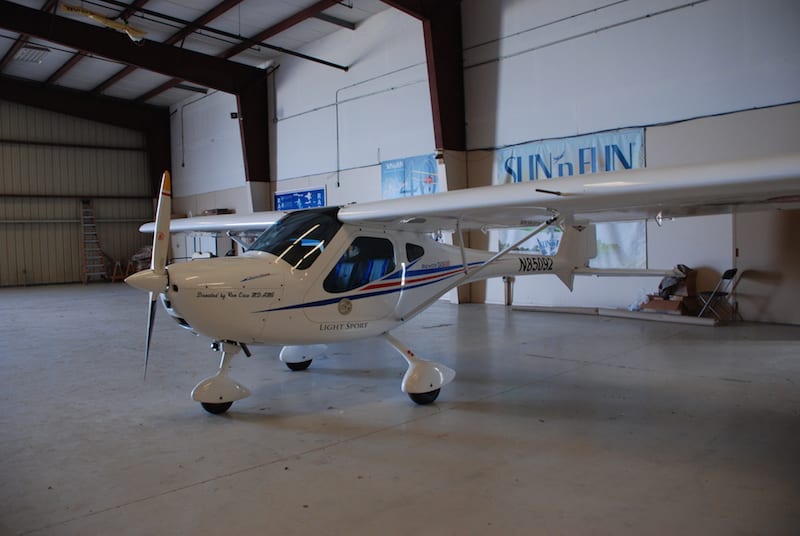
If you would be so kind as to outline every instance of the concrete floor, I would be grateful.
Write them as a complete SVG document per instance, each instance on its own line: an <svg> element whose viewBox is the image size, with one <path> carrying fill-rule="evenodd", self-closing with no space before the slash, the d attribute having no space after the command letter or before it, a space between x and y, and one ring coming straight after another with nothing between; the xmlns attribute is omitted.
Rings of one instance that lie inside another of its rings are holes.
<svg viewBox="0 0 800 536"><path fill-rule="evenodd" d="M395 333L422 355L454 367L459 373L434 406L416 407L398 388L405 364L383 340L336 345L306 372L293 373L277 360L278 348L256 346L253 359L236 358L232 374L254 391L224 416L211 416L188 398L193 384L215 371L218 355L208 350L208 341L180 329L159 310L147 382L141 380L147 296L118 283L0 290L0 338L4 347L0 387L0 534L239 534L434 534L438 535L529 534L800 534L800 327L739 324L714 328L562 314L515 312L503 307L437 305Z"/></svg>

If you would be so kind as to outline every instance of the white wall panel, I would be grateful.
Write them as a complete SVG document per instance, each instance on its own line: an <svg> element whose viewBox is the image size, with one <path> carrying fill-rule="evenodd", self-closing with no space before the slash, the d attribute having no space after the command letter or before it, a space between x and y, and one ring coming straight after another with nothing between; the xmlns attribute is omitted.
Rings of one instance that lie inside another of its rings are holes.
<svg viewBox="0 0 800 536"><path fill-rule="evenodd" d="M430 95L427 77L410 81L401 87L388 89L349 100L339 106L339 136L342 141L340 148L341 169L380 164L382 161L434 152L435 148L432 137L427 134L432 134Z"/></svg>
<svg viewBox="0 0 800 536"><path fill-rule="evenodd" d="M232 95L217 91L201 97L191 97L179 105L172 107L171 124L172 169L174 194L178 196L187 196L245 186L245 177L239 120L231 118L231 113L237 111L236 98Z"/></svg>
<svg viewBox="0 0 800 536"><path fill-rule="evenodd" d="M276 152L271 155L274 180L279 181L300 177L319 176L343 170L375 165L383 160L427 153L435 150L422 27L420 21L390 8L365 21L354 31L342 30L309 45L301 52L350 67L348 73L294 57L280 57L279 67L270 78L272 122L270 136ZM244 172L238 123L230 119L230 112L236 110L235 99L229 95L214 93L204 97L193 97L172 108L171 126L174 191L185 206L198 206L189 197L201 197L212 192L244 187Z"/></svg>
<svg viewBox="0 0 800 536"><path fill-rule="evenodd" d="M403 73L411 66L422 65L424 72L425 54L422 26L418 20L393 9L388 9L366 20L354 31L342 30L308 45L301 52L340 64L349 66L348 73L293 57L281 57L276 80L277 104L276 114L278 120L324 106L332 105L337 99L336 93L372 80L377 84L373 88L386 87L383 80L391 79L395 83L407 79Z"/></svg>
<svg viewBox="0 0 800 536"><path fill-rule="evenodd" d="M351 67L347 73L290 57L282 58L275 76L277 167L277 181L378 164L384 160L421 154L435 150L423 36L420 22L398 11L390 9L368 19L353 32L343 30L311 44L303 52Z"/></svg>
<svg viewBox="0 0 800 536"><path fill-rule="evenodd" d="M653 124L794 101L800 84L800 39L796 38L800 18L800 3L790 0L767 0L761 3L744 0L708 0L700 3L669 0L651 0L639 2L511 2L491 3L469 0L463 3L464 20L471 21L465 29L465 70L469 148L494 147L542 138L566 136L628 126ZM491 41L492 9L502 14L493 16L499 34Z"/></svg>
<svg viewBox="0 0 800 536"><path fill-rule="evenodd" d="M278 157L275 166L279 178L288 178L319 173L336 169L337 156L336 135L336 109L332 105L324 108L295 116L279 122L274 129L275 141Z"/></svg>

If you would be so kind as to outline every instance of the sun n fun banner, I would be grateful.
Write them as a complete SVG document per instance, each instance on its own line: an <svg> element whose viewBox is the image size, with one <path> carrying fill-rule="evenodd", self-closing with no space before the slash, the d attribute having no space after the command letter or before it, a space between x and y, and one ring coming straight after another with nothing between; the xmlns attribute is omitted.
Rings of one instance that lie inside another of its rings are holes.
<svg viewBox="0 0 800 536"><path fill-rule="evenodd" d="M534 181L556 181L562 177L581 175L644 167L644 129L634 128L566 138L545 140L497 149L493 177L493 184ZM646 230L644 221L605 223L597 224L598 256L589 263L594 268L646 268ZM557 250L561 234L560 229L552 227L522 245L519 249L537 254L552 255ZM524 230L496 231L498 250L508 245L530 232Z"/></svg>

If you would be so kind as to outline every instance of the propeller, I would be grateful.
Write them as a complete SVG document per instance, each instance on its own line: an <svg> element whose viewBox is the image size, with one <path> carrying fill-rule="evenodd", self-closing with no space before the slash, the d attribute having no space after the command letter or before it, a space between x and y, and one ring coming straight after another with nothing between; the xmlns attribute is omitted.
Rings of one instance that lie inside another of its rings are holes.
<svg viewBox="0 0 800 536"><path fill-rule="evenodd" d="M133 287L149 291L148 320L145 351L144 374L146 378L152 332L154 324L157 298L169 286L169 279L166 264L168 252L171 205L171 181L169 171L163 173L157 209L150 269L143 270L126 278L125 282Z"/></svg>

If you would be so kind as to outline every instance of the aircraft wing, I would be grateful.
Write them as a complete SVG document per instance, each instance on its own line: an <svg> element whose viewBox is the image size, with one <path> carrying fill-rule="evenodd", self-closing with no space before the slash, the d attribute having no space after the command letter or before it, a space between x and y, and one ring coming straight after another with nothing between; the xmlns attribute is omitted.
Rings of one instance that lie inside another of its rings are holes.
<svg viewBox="0 0 800 536"><path fill-rule="evenodd" d="M338 214L342 221L360 225L423 232L456 229L459 224L462 229L479 229L535 226L555 215L560 215L575 223L584 223L727 213L737 211L776 208L800 208L800 153L778 157L715 164L651 169L647 168L459 190L423 196L371 202L344 206Z"/></svg>
<svg viewBox="0 0 800 536"><path fill-rule="evenodd" d="M170 223L170 232L174 233L185 232L227 232L262 231L271 226L287 213L279 211L266 211L249 214L233 214L202 216L187 218L180 218L172 219ZM144 233L153 233L155 226L154 221L141 226L140 231Z"/></svg>

